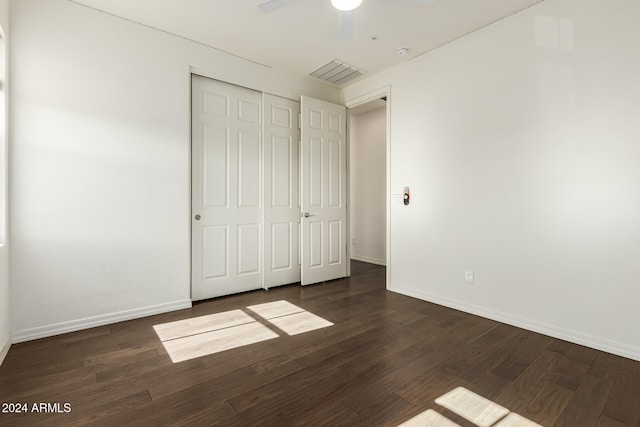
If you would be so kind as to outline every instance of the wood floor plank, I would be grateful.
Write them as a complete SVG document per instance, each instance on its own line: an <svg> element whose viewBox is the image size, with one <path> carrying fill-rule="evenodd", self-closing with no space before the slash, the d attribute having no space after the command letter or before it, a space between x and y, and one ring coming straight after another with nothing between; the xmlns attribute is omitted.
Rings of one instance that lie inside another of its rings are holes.
<svg viewBox="0 0 640 427"><path fill-rule="evenodd" d="M13 379L2 383L3 387L0 388L0 400L6 402L12 400L23 400L28 399L32 401L38 401L42 397L46 397L60 389L62 384L67 388L71 389L88 386L93 386L96 382L96 377L93 369L83 367L70 370L61 370L58 372L43 374L33 373L33 375L23 379L17 380Z"/></svg>
<svg viewBox="0 0 640 427"><path fill-rule="evenodd" d="M353 426L364 427L375 425L381 425L393 420L397 419L399 414L411 404L394 394L389 394L376 405L370 406L360 414L357 421L352 424Z"/></svg>
<svg viewBox="0 0 640 427"><path fill-rule="evenodd" d="M513 330L497 333L493 330L490 334L486 334L486 338L482 342L482 347L478 348L475 357L475 361L470 368L463 372L461 376L465 381L472 382L483 382L480 378L486 376L488 372L494 375L503 377L507 383L512 381L511 375L507 375L510 379L505 378L505 374L499 375L495 371L513 356L512 355L520 346L511 344L517 339L519 334L517 330Z"/></svg>
<svg viewBox="0 0 640 427"><path fill-rule="evenodd" d="M303 368L284 378L261 386L243 393L229 400L233 408L240 414L256 406L266 406L276 403L288 401L292 399L300 399L305 390L313 390L316 395L323 386L336 387L336 383L340 378L340 365L352 359L364 357L359 347L355 347L325 359L321 364ZM328 384L328 378L333 378L332 382ZM364 343L369 345L373 340Z"/></svg>
<svg viewBox="0 0 640 427"><path fill-rule="evenodd" d="M588 374L613 383L616 379L622 363L624 359L623 358L602 352L600 352L593 361L589 369Z"/></svg>
<svg viewBox="0 0 640 427"><path fill-rule="evenodd" d="M602 415L599 420L597 426L598 427L628 427L628 425L624 423L617 420L612 419L604 415Z"/></svg>
<svg viewBox="0 0 640 427"><path fill-rule="evenodd" d="M71 413L0 414L0 426L134 425L173 426L396 426L416 416L466 426L474 425L457 413L455 405L446 408L434 401L459 387L508 409L514 420L520 416L548 427L640 427L640 363L387 291L384 267L353 261L352 277L307 287L294 285L203 301L187 309L14 345L0 368L0 402L70 402ZM173 364L153 326L181 321L179 333L190 333L189 322L209 328L218 314L232 311L252 313L247 307L284 300L334 325L290 336L256 313L254 320L277 333L279 337Z"/></svg>
<svg viewBox="0 0 640 427"><path fill-rule="evenodd" d="M590 365L582 362L571 361L566 356L556 367L550 377L550 382L574 391L578 388L590 368Z"/></svg>
<svg viewBox="0 0 640 427"><path fill-rule="evenodd" d="M296 414L291 421L291 425L312 427L325 425L328 426L353 426L360 418L352 410L340 402L331 401L328 405L321 403L309 413L305 414Z"/></svg>
<svg viewBox="0 0 640 427"><path fill-rule="evenodd" d="M550 338L536 334L529 334L522 331L514 337L507 347L513 349L509 354L509 357L496 367L493 372L506 378L513 381L521 375L542 352L552 340Z"/></svg>
<svg viewBox="0 0 640 427"><path fill-rule="evenodd" d="M602 414L614 420L617 420L630 426L635 426L640 423L640 367L638 363L628 360L622 360L618 374L603 410Z"/></svg>
<svg viewBox="0 0 640 427"><path fill-rule="evenodd" d="M464 380L460 382L460 385L481 396L491 400L495 401L497 396L498 396L511 385L511 382L502 377L490 372L486 372L484 376L479 377L473 381Z"/></svg>
<svg viewBox="0 0 640 427"><path fill-rule="evenodd" d="M562 355L545 350L515 379L509 387L496 397L495 402L515 412L520 413L524 412L529 404L540 392L545 387L554 368L561 359Z"/></svg>
<svg viewBox="0 0 640 427"><path fill-rule="evenodd" d="M590 375L585 375L576 390L575 393L556 422L554 427L570 427L574 426L589 427L596 426L613 385L613 382L604 380L598 377Z"/></svg>
<svg viewBox="0 0 640 427"><path fill-rule="evenodd" d="M332 393L332 399L339 399L355 412L361 414L366 412L373 408L380 408L384 400L388 399L394 388L398 387L406 383L412 378L411 369L398 369L391 364L397 364L409 367L416 366L415 361L423 355L422 351L419 346L413 346L396 351L383 353L382 357L376 357L369 363L360 369L347 371L345 373L350 380L341 384L341 386Z"/></svg>
<svg viewBox="0 0 640 427"><path fill-rule="evenodd" d="M134 412L150 403L151 401L148 391L144 390L121 398L109 401L93 407L91 413L75 413L71 412L65 416L65 424L69 426L84 426L101 421L111 416L127 411Z"/></svg>
<svg viewBox="0 0 640 427"><path fill-rule="evenodd" d="M558 385L550 381L547 381L537 395L530 402L523 411L514 411L519 414L543 426L551 426L556 422L564 410L574 393L573 391L564 387Z"/></svg>

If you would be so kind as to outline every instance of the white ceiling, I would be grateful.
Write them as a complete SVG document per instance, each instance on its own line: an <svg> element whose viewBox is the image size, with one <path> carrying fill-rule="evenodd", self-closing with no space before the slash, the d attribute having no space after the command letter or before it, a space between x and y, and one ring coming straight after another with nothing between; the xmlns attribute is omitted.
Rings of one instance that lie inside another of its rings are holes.
<svg viewBox="0 0 640 427"><path fill-rule="evenodd" d="M263 0L70 0L129 20L172 33L283 71L306 74L335 58L363 71L366 76L410 59L544 0L363 0L363 4L355 11L355 30L353 40L341 40L339 34L339 12L331 6L330 0L297 0L285 7L270 13L264 13L257 7ZM400 47L407 47L410 53L399 57L395 51Z"/></svg>

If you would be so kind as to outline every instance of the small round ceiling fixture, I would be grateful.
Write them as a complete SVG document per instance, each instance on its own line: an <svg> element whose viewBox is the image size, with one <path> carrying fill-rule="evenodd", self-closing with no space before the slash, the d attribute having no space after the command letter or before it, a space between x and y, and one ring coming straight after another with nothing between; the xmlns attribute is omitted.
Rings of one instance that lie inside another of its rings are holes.
<svg viewBox="0 0 640 427"><path fill-rule="evenodd" d="M348 11L353 10L360 6L362 2L362 0L331 0L333 7L339 10L344 11Z"/></svg>
<svg viewBox="0 0 640 427"><path fill-rule="evenodd" d="M405 47L401 47L397 49L396 53L400 56L402 56L408 53L409 51L409 49Z"/></svg>

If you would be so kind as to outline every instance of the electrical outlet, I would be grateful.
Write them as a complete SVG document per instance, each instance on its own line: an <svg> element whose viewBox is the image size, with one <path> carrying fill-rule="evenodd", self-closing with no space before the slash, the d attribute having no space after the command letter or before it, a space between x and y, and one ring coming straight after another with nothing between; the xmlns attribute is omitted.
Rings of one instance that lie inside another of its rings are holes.
<svg viewBox="0 0 640 427"><path fill-rule="evenodd" d="M474 284L474 278L475 274L474 270L465 270L465 282L469 284Z"/></svg>

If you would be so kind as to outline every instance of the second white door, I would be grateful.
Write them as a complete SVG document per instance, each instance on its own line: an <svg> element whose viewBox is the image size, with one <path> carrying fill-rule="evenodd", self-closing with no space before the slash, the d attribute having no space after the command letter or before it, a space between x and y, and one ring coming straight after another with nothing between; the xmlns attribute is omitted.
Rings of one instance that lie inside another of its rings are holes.
<svg viewBox="0 0 640 427"><path fill-rule="evenodd" d="M299 180L299 139L300 135L299 122L300 102L267 94L263 94L264 123L264 264L264 288L299 282L301 277L300 262L300 213Z"/></svg>
<svg viewBox="0 0 640 427"><path fill-rule="evenodd" d="M346 230L347 221L346 198L346 107L303 96L301 104L302 115L301 132L301 191L302 225L302 286L343 277L347 274Z"/></svg>

